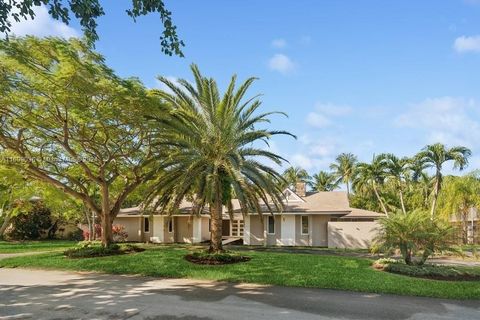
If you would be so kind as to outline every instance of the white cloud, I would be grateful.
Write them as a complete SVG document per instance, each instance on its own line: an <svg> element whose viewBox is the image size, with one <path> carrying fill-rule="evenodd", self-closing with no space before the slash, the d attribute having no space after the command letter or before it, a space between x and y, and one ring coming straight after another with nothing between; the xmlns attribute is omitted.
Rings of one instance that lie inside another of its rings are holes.
<svg viewBox="0 0 480 320"><path fill-rule="evenodd" d="M271 43L271 45L275 48L285 48L287 45L287 43L285 39L281 39L282 38L278 39L274 39Z"/></svg>
<svg viewBox="0 0 480 320"><path fill-rule="evenodd" d="M313 127L318 128L324 128L332 125L333 123L332 118L339 117L347 116L353 112L352 108L348 106L331 104L332 103L316 103L315 106L315 111L308 114L306 120L307 124Z"/></svg>
<svg viewBox="0 0 480 320"><path fill-rule="evenodd" d="M480 114L479 110L480 106L476 101L472 99L448 97L430 98L416 104L411 105L407 112L401 115L395 119L395 124L399 127L405 127L417 129L425 131L427 143L433 143L440 142L449 145L463 145L469 147L479 146L478 137L480 137L480 122L478 121Z"/></svg>
<svg viewBox="0 0 480 320"><path fill-rule="evenodd" d="M310 112L307 116L306 122L311 126L317 128L324 128L329 126L333 123L332 122L329 118L324 115L320 113L312 112Z"/></svg>
<svg viewBox="0 0 480 320"><path fill-rule="evenodd" d="M43 6L34 7L35 16L34 20L22 20L20 22L12 21L12 25L10 34L18 36L32 35L40 37L51 36L57 36L65 38L77 37L81 36L79 32L73 28L61 22L51 18L46 7L42 5Z"/></svg>
<svg viewBox="0 0 480 320"><path fill-rule="evenodd" d="M316 103L315 105L315 109L319 112L323 113L330 116L345 116L351 114L353 110L350 106L331 104L333 103Z"/></svg>
<svg viewBox="0 0 480 320"><path fill-rule="evenodd" d="M480 52L480 35L475 35L477 36L461 36L455 39L453 46L453 47L458 53L475 52Z"/></svg>
<svg viewBox="0 0 480 320"><path fill-rule="evenodd" d="M268 65L271 70L280 72L281 73L286 74L293 71L295 69L295 65L293 61L287 56L283 54L276 54L269 60Z"/></svg>

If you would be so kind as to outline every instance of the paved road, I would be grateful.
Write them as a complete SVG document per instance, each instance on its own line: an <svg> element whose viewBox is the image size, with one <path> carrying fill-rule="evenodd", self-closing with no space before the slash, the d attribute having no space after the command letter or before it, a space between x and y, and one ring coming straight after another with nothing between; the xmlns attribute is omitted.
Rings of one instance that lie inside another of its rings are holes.
<svg viewBox="0 0 480 320"><path fill-rule="evenodd" d="M16 269L0 269L0 320L13 319L144 319L152 320L163 319L279 319L420 319L480 319L480 301L458 301L356 293L328 290L278 287L222 283L181 279L160 279L130 276L118 276L98 274Z"/></svg>

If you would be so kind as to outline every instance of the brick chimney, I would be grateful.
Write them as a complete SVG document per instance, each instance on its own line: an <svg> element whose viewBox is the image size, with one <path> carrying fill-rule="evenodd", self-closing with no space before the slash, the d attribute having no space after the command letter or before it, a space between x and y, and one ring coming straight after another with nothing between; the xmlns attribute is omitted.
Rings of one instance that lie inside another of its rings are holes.
<svg viewBox="0 0 480 320"><path fill-rule="evenodd" d="M301 197L305 197L306 195L306 183L301 181L298 181L296 184L296 186L295 191L297 195Z"/></svg>

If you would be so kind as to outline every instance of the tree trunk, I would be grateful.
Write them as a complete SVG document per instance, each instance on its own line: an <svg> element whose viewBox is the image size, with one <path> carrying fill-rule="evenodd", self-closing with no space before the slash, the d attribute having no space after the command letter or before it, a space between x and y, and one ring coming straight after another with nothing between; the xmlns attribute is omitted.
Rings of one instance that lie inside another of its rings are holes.
<svg viewBox="0 0 480 320"><path fill-rule="evenodd" d="M400 200L403 213L406 215L406 211L404 203L403 194L403 193L401 189L399 189Z"/></svg>
<svg viewBox="0 0 480 320"><path fill-rule="evenodd" d="M101 226L102 230L101 234L101 238L102 246L106 247L110 246L113 242L112 224L112 220L108 214L109 213L102 213L102 217Z"/></svg>
<svg viewBox="0 0 480 320"><path fill-rule="evenodd" d="M222 206L221 201L220 203L212 204L210 205L211 221L211 237L209 251L211 253L218 253L223 251L222 240Z"/></svg>
<svg viewBox="0 0 480 320"><path fill-rule="evenodd" d="M347 179L346 184L347 192L347 196L349 199L350 193L349 182Z"/></svg>
<svg viewBox="0 0 480 320"><path fill-rule="evenodd" d="M434 193L431 210L431 216L432 220L434 218L437 201L438 196L440 188L440 177L437 172L435 183L434 192Z"/></svg>
<svg viewBox="0 0 480 320"><path fill-rule="evenodd" d="M209 250L210 253L218 253L223 252L222 239L222 220L223 216L222 195L222 191L219 179L217 176L217 181L215 187L215 203L210 204L211 226L211 238Z"/></svg>
<svg viewBox="0 0 480 320"><path fill-rule="evenodd" d="M3 238L4 233L8 226L9 226L11 218L9 214L5 214L4 220L0 228L0 239Z"/></svg>
<svg viewBox="0 0 480 320"><path fill-rule="evenodd" d="M373 184L373 189L378 201L379 201L380 205L381 205L382 209L387 217L388 217L388 212L383 201L382 200L378 191L375 184Z"/></svg>
<svg viewBox="0 0 480 320"><path fill-rule="evenodd" d="M101 188L102 203L101 222L101 240L103 247L109 247L113 242L112 223L115 216L111 211L109 190L108 186L105 183Z"/></svg>

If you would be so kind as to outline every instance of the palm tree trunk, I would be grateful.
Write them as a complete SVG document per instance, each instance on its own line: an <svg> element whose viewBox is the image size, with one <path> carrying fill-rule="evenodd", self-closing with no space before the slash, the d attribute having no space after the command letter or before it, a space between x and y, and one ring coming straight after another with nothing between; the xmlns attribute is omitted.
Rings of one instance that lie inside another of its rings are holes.
<svg viewBox="0 0 480 320"><path fill-rule="evenodd" d="M431 213L431 218L433 219L434 217L436 206L440 188L440 177L438 171L437 173L435 182L434 193L432 202Z"/></svg>
<svg viewBox="0 0 480 320"><path fill-rule="evenodd" d="M400 200L401 204L403 213L406 215L406 211L404 203L403 194L403 193L400 187L399 190Z"/></svg>
<svg viewBox="0 0 480 320"><path fill-rule="evenodd" d="M347 196L349 199L350 193L349 182L347 179L346 184L347 192Z"/></svg>
<svg viewBox="0 0 480 320"><path fill-rule="evenodd" d="M373 183L373 189L376 196L381 206L383 211L388 218L388 212L384 203L380 196L379 192L378 191L375 183Z"/></svg>
<svg viewBox="0 0 480 320"><path fill-rule="evenodd" d="M209 249L209 253L218 253L223 251L222 240L222 217L223 219L222 192L219 180L215 187L215 203L210 204L211 224L211 239Z"/></svg>

